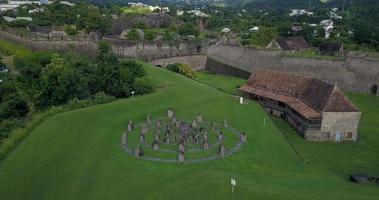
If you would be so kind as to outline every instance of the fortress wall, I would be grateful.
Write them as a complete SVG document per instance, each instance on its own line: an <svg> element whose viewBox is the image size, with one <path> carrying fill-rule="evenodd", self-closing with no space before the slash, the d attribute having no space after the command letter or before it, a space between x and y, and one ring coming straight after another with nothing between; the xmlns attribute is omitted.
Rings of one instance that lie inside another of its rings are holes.
<svg viewBox="0 0 379 200"><path fill-rule="evenodd" d="M151 63L152 64L159 66L165 67L169 64L180 63L188 64L194 68L196 70L200 70L204 69L205 66L207 61L207 56L205 55L190 55L186 56L181 56L168 58L158 59L153 60Z"/></svg>
<svg viewBox="0 0 379 200"><path fill-rule="evenodd" d="M111 44L114 52L120 57L127 58L142 59L146 61L159 60L155 62L167 63L178 62L190 63L198 69L203 69L203 65L207 69L215 72L233 75L246 78L246 72L250 73L257 68L269 69L290 72L303 75L309 75L334 85L336 82L342 90L356 92L367 93L370 86L374 83L379 84L379 60L365 57L356 57L350 56L343 60L328 60L307 58L291 57L283 55L280 51L262 50L232 46L221 46L211 45L209 46L205 43L190 41L166 42L132 42L115 38L103 38ZM64 52L70 51L75 52L93 57L97 54L97 40L51 40L31 38L11 33L4 30L0 30L0 38L14 43L26 46L33 50L52 50ZM207 55L209 59L204 62L204 56L200 55Z"/></svg>
<svg viewBox="0 0 379 200"><path fill-rule="evenodd" d="M206 54L206 43L190 41L162 42L134 42L113 38L103 38L110 43L114 52L120 57L125 58L141 59L147 61L160 58L166 58L178 56L195 55ZM0 38L17 44L25 46L33 50L53 50L61 52L73 51L93 57L96 56L98 49L98 40L87 40L79 38L76 40L48 40L45 38L29 38L26 36L18 35L4 30L0 30Z"/></svg>
<svg viewBox="0 0 379 200"><path fill-rule="evenodd" d="M208 48L208 57L219 62L250 72L252 72L257 68L276 70L289 72L297 74L311 76L319 79L331 84L337 84L342 90L354 92L367 93L369 90L369 86L373 83L379 83L379 60L370 58L360 57L349 57L345 60L328 60L308 58L290 57L282 55L280 51L262 50L248 48L225 46L217 46L213 45ZM205 67L210 69L210 66Z"/></svg>
<svg viewBox="0 0 379 200"><path fill-rule="evenodd" d="M92 57L96 56L97 52L97 42L90 40L56 40L36 39L28 38L13 34L4 30L0 30L0 39L1 39L30 48L33 51L53 50L60 52L69 52L67 51L77 52Z"/></svg>
<svg viewBox="0 0 379 200"><path fill-rule="evenodd" d="M175 56L197 55L206 53L206 45L200 42L187 41L169 42L129 42L131 41L112 39L106 38L105 40L109 41L112 45L113 51L119 56L125 58L136 58L145 60L150 61L155 59L177 57Z"/></svg>

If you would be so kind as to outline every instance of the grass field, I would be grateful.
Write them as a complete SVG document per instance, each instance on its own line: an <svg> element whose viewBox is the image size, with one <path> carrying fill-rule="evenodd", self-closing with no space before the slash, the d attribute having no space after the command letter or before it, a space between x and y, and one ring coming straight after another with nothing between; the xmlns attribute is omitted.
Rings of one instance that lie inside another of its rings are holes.
<svg viewBox="0 0 379 200"><path fill-rule="evenodd" d="M12 43L2 40L0 40L0 55L3 56L9 56L13 55L22 56L30 53L30 50L25 47L18 45L16 45Z"/></svg>
<svg viewBox="0 0 379 200"><path fill-rule="evenodd" d="M230 91L235 84L223 84L229 78L217 76L203 79L206 84L187 79L180 75L156 68L146 66L148 76L157 88L157 92L152 94L63 113L51 117L33 130L30 134L0 165L0 196L2 200L53 199L113 199L271 199L378 199L379 187L374 185L357 185L347 181L349 173L363 172L379 176L379 149L377 145L379 141L379 99L362 95L351 95L352 99L364 112L360 129L361 140L355 144L347 143L317 143L305 142L284 123L275 119L276 124L268 118L262 108L255 103L241 105L231 96L219 90ZM205 119L216 120L228 119L233 126L248 134L248 143L238 152L229 158L196 164L164 164L141 160L129 156L119 145L121 136L129 120L140 121L144 120L147 114L151 113L153 117L164 115L168 107L173 107L179 116L191 119L201 112ZM297 156L279 131L278 126L301 153L310 160L310 166L306 167ZM237 182L236 192L231 195L230 178L235 178ZM263 125L263 118L267 118L267 125ZM218 85L218 90L208 85Z"/></svg>

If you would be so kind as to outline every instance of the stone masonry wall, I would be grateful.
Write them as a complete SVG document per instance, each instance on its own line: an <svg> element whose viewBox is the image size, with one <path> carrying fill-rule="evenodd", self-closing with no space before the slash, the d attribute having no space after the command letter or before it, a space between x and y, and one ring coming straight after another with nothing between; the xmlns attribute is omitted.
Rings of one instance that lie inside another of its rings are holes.
<svg viewBox="0 0 379 200"><path fill-rule="evenodd" d="M307 58L291 57L283 55L281 51L261 50L236 46L226 46L208 45L208 43L189 41L165 42L133 42L112 38L103 38L107 41L111 43L113 51L119 56L125 58L141 59L147 61L165 58L182 57L193 55L207 55L209 58L205 65L206 68L219 73L225 73L246 78L248 73L252 72L257 68L276 70L311 76L331 84L338 84L339 88L345 91L368 93L370 88L374 83L379 84L379 60L370 58L349 56L344 60L327 60ZM52 50L64 52L71 51L91 56L96 56L98 41L94 40L45 40L41 40L23 37L0 29L0 38L14 43L23 45L35 50Z"/></svg>
<svg viewBox="0 0 379 200"><path fill-rule="evenodd" d="M204 67L207 61L207 56L205 55L190 55L186 56L181 56L168 58L156 59L151 62L151 64L153 64L157 66L165 67L169 64L180 63L188 64L188 65L192 66L192 68L196 70L200 70L204 69Z"/></svg>
<svg viewBox="0 0 379 200"><path fill-rule="evenodd" d="M354 57L349 57L345 60L327 60L307 58L292 57L284 56L280 51L264 50L231 46L220 46L212 45L208 47L208 57L219 62L244 70L248 72L252 72L257 68L269 69L273 70L284 71L298 74L311 76L331 84L337 84L342 90L354 92L367 93L371 84L374 83L379 83L379 60L370 58Z"/></svg>
<svg viewBox="0 0 379 200"><path fill-rule="evenodd" d="M330 135L330 140L335 140L337 132L343 133L342 134L341 140L352 140L356 141L358 136L358 128L361 116L361 112L324 112L323 114L323 118L321 128L321 133L325 135ZM349 134L351 134L351 138L347 138Z"/></svg>

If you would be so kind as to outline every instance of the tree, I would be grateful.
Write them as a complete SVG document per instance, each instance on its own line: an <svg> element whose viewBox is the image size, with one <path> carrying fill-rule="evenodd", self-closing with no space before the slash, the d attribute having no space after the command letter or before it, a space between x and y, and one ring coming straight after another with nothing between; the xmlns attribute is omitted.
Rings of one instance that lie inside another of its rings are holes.
<svg viewBox="0 0 379 200"><path fill-rule="evenodd" d="M15 118L20 118L25 116L29 111L28 103L27 103L25 99L23 99L20 95L16 94L13 94L9 96L1 103L0 108L0 120L10 119Z"/></svg>
<svg viewBox="0 0 379 200"><path fill-rule="evenodd" d="M179 34L184 36L193 35L196 37L198 37L200 33L192 23L186 23L183 25L179 26L178 32Z"/></svg>
<svg viewBox="0 0 379 200"><path fill-rule="evenodd" d="M134 78L138 78L142 77L146 75L146 72L142 65L133 60L129 61L130 60L124 60L126 61L122 61L121 64L122 67L128 70L128 71Z"/></svg>

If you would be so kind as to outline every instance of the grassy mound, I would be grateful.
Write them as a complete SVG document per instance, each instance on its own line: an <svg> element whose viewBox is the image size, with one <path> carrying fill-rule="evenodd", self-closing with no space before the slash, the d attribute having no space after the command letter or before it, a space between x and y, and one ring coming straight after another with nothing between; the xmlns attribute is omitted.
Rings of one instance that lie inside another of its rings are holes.
<svg viewBox="0 0 379 200"><path fill-rule="evenodd" d="M352 98L364 111L361 133L363 141L355 144L344 143L336 144L310 143L297 138L297 134L292 134L291 129L285 129L293 136L292 140L302 153L309 157L311 165L306 168L293 151L276 126L256 103L241 105L231 96L205 84L190 80L180 75L160 69L146 66L148 76L156 86L158 91L152 94L113 102L109 104L96 106L63 113L51 117L33 130L30 134L0 165L0 199L23 199L146 199L376 199L379 194L378 186L351 184L347 180L349 174L361 171L379 176L378 166L378 150L375 145L378 141L378 99L358 96ZM130 119L143 121L148 113L157 116L165 115L168 107L175 108L178 116L191 119L201 112L206 119L215 120L226 118L232 126L247 133L248 142L235 154L227 158L196 164L169 164L150 162L129 156L120 146L120 138ZM235 178L237 183L236 193L231 195L230 178ZM262 123L265 117L268 119L265 127ZM217 84L217 77L213 82Z"/></svg>

